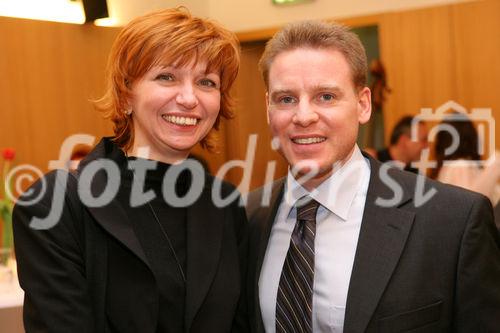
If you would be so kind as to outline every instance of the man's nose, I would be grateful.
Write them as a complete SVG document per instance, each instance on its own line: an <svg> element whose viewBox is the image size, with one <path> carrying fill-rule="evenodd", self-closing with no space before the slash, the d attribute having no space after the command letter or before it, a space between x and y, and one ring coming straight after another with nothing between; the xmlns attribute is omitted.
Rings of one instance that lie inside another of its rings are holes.
<svg viewBox="0 0 500 333"><path fill-rule="evenodd" d="M198 105L198 99L196 95L195 88L192 83L187 83L185 84L184 84L180 87L176 97L176 102L184 107L188 109L192 109Z"/></svg>
<svg viewBox="0 0 500 333"><path fill-rule="evenodd" d="M298 107L294 115L293 119L292 119L294 123L301 126L306 127L315 122L318 121L319 117L315 110L313 105L306 101L301 101L298 105Z"/></svg>

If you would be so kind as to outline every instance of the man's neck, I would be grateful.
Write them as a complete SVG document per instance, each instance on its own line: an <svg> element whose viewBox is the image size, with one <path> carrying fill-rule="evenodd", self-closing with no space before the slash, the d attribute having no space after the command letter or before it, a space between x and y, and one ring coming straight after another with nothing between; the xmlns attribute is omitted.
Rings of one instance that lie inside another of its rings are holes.
<svg viewBox="0 0 500 333"><path fill-rule="evenodd" d="M356 145L348 155L348 156L341 160L334 163L331 168L320 173L314 177L307 181L302 184L305 189L310 192L318 187L326 180L345 165L351 158L356 148ZM298 174L293 176L297 181L305 175L302 174Z"/></svg>

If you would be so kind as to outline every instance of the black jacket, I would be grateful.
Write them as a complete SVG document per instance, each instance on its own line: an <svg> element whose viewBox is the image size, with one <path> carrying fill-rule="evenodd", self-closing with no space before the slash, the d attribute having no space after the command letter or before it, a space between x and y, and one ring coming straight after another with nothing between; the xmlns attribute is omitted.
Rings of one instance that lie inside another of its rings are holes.
<svg viewBox="0 0 500 333"><path fill-rule="evenodd" d="M385 332L500 332L500 239L494 225L491 205L488 199L482 195L426 179L425 192L433 188L437 191L430 200L420 205L416 189L417 175L392 168L389 173L392 189L380 176L380 162L370 158L371 174L357 247L348 292L345 312L344 329L345 333ZM264 332L258 293L258 282L273 222L283 195L284 178L273 183L270 205L264 208L261 204L262 196L266 194L262 189L251 193L248 204L249 232L249 271L247 285L248 308L251 321L252 332ZM401 197L397 204L386 207L376 202L378 198L388 200L394 197L393 189L395 184L399 186Z"/></svg>
<svg viewBox="0 0 500 333"><path fill-rule="evenodd" d="M155 332L158 313L158 287L145 255L134 233L131 223L120 202L113 200L103 207L88 207L83 204L78 193L78 181L81 170L90 163L109 156L117 147L108 139L103 139L82 163L75 175L60 170L51 172L31 187L32 195L39 193L45 180L47 189L39 202L29 206L16 206L14 210L14 227L15 245L20 283L25 292L24 323L27 332ZM246 264L246 216L243 208L239 206L238 198L225 208L217 208L210 197L214 178L206 174L202 194L188 210L187 221L187 274L185 308L184 326L186 332L224 332L245 330L245 315L242 309L237 311ZM29 226L33 216L46 217L51 209L53 192L58 186L65 187L61 217L57 220L57 224L48 230L36 230ZM103 191L107 181L105 172L97 172L90 187L95 196ZM221 189L224 196L234 191L234 187L224 182ZM149 211L144 207L144 219L152 218ZM114 265L109 262L112 256Z"/></svg>

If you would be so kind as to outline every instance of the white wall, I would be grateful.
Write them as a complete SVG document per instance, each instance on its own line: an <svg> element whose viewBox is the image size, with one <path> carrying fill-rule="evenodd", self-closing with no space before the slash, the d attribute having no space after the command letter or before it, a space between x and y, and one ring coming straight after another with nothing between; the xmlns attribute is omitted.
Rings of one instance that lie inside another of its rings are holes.
<svg viewBox="0 0 500 333"><path fill-rule="evenodd" d="M210 0L210 16L222 23L231 30L238 31L246 31L279 26L295 20L312 19L343 18L347 18L385 12L396 11L413 8L433 6L441 4L460 2L459 0L347 0L315 0L309 3L285 6L279 6L273 5L271 0L251 0L247 1L241 0Z"/></svg>
<svg viewBox="0 0 500 333"><path fill-rule="evenodd" d="M230 29L237 32L276 27L295 20L308 19L346 18L386 12L433 6L466 1L466 0L336 0L313 0L312 2L295 5L281 6L272 5L272 0L107 0L110 14L114 16L120 26L134 17L156 9L172 7L179 5L183 5L189 8L194 15L215 19Z"/></svg>

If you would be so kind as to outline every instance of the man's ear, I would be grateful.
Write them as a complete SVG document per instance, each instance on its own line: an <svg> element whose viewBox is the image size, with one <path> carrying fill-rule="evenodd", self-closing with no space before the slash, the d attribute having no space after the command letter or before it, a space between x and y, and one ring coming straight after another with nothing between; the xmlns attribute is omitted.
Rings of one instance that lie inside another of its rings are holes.
<svg viewBox="0 0 500 333"><path fill-rule="evenodd" d="M265 96L266 108L266 112L267 122L268 126L270 124L269 109L269 96L268 92L266 92Z"/></svg>
<svg viewBox="0 0 500 333"><path fill-rule="evenodd" d="M372 107L371 98L371 92L369 88L368 87L364 87L363 89L359 91L358 96L358 120L360 124L364 124L368 122L370 120L371 114L371 105Z"/></svg>

